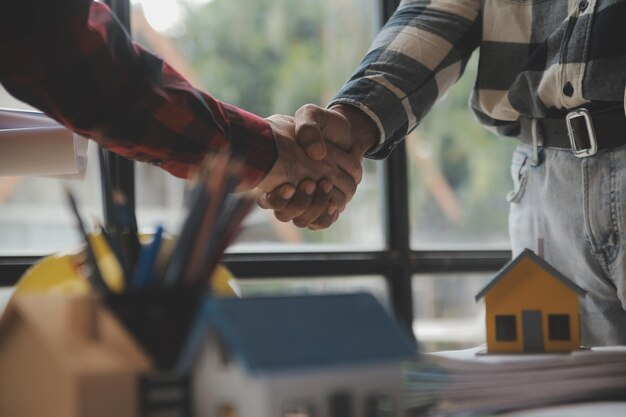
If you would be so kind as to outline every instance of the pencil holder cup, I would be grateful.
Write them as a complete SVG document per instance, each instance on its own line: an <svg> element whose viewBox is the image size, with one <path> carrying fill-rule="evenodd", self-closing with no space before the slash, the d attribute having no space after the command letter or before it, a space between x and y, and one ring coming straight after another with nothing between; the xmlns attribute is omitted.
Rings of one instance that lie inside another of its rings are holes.
<svg viewBox="0 0 626 417"><path fill-rule="evenodd" d="M118 294L110 294L106 296L106 303L110 309L152 359L157 369L166 371L174 368L183 349L203 294L199 289L175 288L177 289L148 289L137 291L130 291Z"/></svg>

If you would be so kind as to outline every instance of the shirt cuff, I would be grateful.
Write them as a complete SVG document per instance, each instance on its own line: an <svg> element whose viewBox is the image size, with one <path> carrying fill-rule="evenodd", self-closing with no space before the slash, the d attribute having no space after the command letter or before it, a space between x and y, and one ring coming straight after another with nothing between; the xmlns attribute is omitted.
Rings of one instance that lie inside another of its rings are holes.
<svg viewBox="0 0 626 417"><path fill-rule="evenodd" d="M365 154L364 156L371 159L377 159L374 155L379 152L385 142L385 132L381 122L377 115L368 107L362 103L352 99L344 98L336 98L328 104L327 108L330 108L335 105L340 104L347 104L357 108L360 110L372 120L376 126L378 131L379 142L371 147Z"/></svg>
<svg viewBox="0 0 626 417"><path fill-rule="evenodd" d="M229 123L229 130L228 134L230 138L232 150L234 155L242 160L243 164L242 180L246 183L246 188L254 188L270 171L277 159L277 149L273 132L268 122L263 118L231 105L224 103L223 104Z"/></svg>
<svg viewBox="0 0 626 417"><path fill-rule="evenodd" d="M364 157L372 159L385 159L397 144L401 142L408 132L408 124L407 113L400 99L390 90L381 84L371 79L365 78L360 78L347 82L339 93L331 100L329 107L335 104L343 103L355 106L372 119L379 131L380 139L378 144L368 150Z"/></svg>

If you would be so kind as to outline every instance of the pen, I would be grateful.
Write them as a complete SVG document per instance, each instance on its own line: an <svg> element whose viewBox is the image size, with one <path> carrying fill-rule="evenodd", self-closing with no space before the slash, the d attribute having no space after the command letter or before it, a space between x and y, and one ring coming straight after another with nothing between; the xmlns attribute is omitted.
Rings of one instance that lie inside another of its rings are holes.
<svg viewBox="0 0 626 417"><path fill-rule="evenodd" d="M163 230L163 226L159 225L154 234L152 242L142 247L136 267L135 272L130 283L130 287L134 289L138 289L146 287L154 277L153 271L155 262L158 256L159 250L161 246Z"/></svg>
<svg viewBox="0 0 626 417"><path fill-rule="evenodd" d="M66 188L65 191L71 209L74 215L80 232L86 244L87 263L89 266L90 270L88 274L86 274L88 279L96 290L104 292L108 292L108 289L103 279L98 266L95 254L87 234L85 226L78 210L76 201L70 190Z"/></svg>

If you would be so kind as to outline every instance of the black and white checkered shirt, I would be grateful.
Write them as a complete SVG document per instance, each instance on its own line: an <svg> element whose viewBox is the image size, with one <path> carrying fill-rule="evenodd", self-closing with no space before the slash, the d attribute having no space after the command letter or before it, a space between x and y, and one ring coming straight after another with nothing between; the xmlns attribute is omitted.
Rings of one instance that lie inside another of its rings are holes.
<svg viewBox="0 0 626 417"><path fill-rule="evenodd" d="M501 135L518 136L520 132L520 118L561 117L568 109L612 103L624 103L626 88L626 0L403 0L398 9L377 36L370 50L353 75L331 103L349 103L357 106L375 121L381 133L381 143L367 154L373 158L386 157L397 143L421 121L428 111L460 77L473 51L480 47L479 72L470 105L480 122Z"/></svg>

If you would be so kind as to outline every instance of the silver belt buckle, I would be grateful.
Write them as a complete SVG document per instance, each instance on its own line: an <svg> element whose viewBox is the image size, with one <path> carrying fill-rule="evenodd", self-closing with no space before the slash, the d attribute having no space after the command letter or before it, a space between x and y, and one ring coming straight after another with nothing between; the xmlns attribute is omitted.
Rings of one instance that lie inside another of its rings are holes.
<svg viewBox="0 0 626 417"><path fill-rule="evenodd" d="M595 155L597 152L597 142L591 116L588 110L584 108L571 111L567 114L565 119L569 138L572 150L575 156L582 158ZM582 118L585 124L589 144L588 148L578 146L574 130L573 124L580 122L579 118Z"/></svg>

